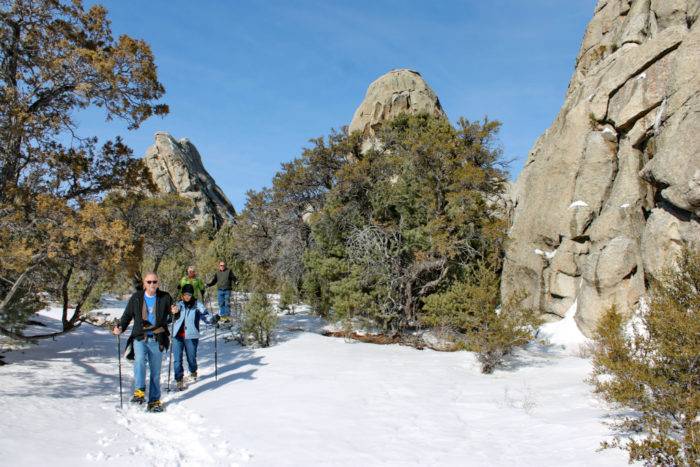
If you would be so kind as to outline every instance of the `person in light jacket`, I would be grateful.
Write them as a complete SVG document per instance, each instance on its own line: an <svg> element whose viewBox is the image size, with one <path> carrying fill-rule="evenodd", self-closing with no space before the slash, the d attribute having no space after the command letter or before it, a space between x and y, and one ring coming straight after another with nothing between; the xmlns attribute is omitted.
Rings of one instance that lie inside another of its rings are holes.
<svg viewBox="0 0 700 467"><path fill-rule="evenodd" d="M185 284L182 288L182 299L176 303L177 309L173 314L173 341L174 374L178 391L184 389L183 349L186 356L188 366L192 380L196 381L197 375L197 349L200 335L199 331L200 321L209 315L204 305L196 300L194 296L194 287L190 284Z"/></svg>

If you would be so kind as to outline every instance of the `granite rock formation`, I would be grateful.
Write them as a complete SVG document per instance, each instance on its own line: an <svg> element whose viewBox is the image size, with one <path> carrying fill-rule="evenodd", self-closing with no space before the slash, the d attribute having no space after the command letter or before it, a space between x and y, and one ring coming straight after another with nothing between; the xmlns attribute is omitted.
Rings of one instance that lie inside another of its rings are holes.
<svg viewBox="0 0 700 467"><path fill-rule="evenodd" d="M403 113L412 114L426 113L440 117L446 117L436 94L428 85L418 72L407 69L395 69L381 76L370 85L362 102L355 112L349 127L349 132L361 131L365 139L366 144L371 145L374 141L375 131L378 125Z"/></svg>
<svg viewBox="0 0 700 467"><path fill-rule="evenodd" d="M160 192L168 193L176 193L193 201L193 226L219 228L226 222L233 222L236 214L233 206L211 176L204 167L199 153L194 145L186 139L175 140L172 136L164 132L157 132L155 136L155 144L149 147L144 158L144 162L151 172L154 181Z"/></svg>
<svg viewBox="0 0 700 467"><path fill-rule="evenodd" d="M576 321L583 332L590 336L599 314L612 305L630 314L645 292L649 279L657 276L684 244L700 245L700 42L700 0L599 0L583 41L562 109L549 129L537 140L513 189L514 209L502 284L504 297L522 288L530 293L531 304L554 319L562 317L572 304L577 303Z"/></svg>

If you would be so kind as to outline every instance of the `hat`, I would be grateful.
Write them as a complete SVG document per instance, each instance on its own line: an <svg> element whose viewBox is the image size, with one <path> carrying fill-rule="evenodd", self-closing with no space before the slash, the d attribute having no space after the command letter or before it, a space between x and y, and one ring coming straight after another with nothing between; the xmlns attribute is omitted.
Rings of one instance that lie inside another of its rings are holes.
<svg viewBox="0 0 700 467"><path fill-rule="evenodd" d="M186 284L182 287L181 292L184 296L184 294L194 295L194 289L192 285L190 284Z"/></svg>

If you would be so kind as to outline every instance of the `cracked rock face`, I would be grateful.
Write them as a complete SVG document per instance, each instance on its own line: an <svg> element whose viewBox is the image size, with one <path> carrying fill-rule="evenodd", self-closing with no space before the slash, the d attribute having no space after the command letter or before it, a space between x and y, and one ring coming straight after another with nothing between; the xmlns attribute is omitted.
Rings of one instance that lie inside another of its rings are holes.
<svg viewBox="0 0 700 467"><path fill-rule="evenodd" d="M186 139L175 140L172 136L164 132L158 132L155 136L155 144L148 149L144 158L144 162L151 172L154 181L161 192L166 193L176 193L193 201L193 225L197 227L205 227L210 226L216 229L220 228L225 222L233 222L235 218L235 209L223 192L203 166L201 157L195 146Z"/></svg>
<svg viewBox="0 0 700 467"><path fill-rule="evenodd" d="M700 0L600 0L586 32L562 109L550 128L537 140L513 189L514 208L501 289L504 297L522 289L530 293L530 304L552 318L561 317L575 301L579 306L575 318L584 333L590 335L600 314L612 305L629 314L637 305L649 279L658 276L684 244L700 246L700 24Z"/></svg>

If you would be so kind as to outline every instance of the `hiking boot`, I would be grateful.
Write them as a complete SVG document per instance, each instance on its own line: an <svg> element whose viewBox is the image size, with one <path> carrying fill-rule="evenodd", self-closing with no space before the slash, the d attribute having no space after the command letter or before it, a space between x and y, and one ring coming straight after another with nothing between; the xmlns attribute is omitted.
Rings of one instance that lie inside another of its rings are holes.
<svg viewBox="0 0 700 467"><path fill-rule="evenodd" d="M196 382L197 380L197 371L193 371L195 372L191 372L190 377L193 382Z"/></svg>
<svg viewBox="0 0 700 467"><path fill-rule="evenodd" d="M183 380L177 380L176 383L176 389L179 391L181 391L185 389L185 384Z"/></svg>
<svg viewBox="0 0 700 467"><path fill-rule="evenodd" d="M161 403L159 400L155 400L157 401L149 402L147 407L147 411L150 412L158 413L163 412L163 408Z"/></svg>
<svg viewBox="0 0 700 467"><path fill-rule="evenodd" d="M226 324L230 323L232 321L230 316L226 315L228 316L222 316L219 321L219 323L223 325Z"/></svg>
<svg viewBox="0 0 700 467"><path fill-rule="evenodd" d="M133 396L130 401L132 403L139 404L143 404L145 401L145 391L142 389L136 389L134 392Z"/></svg>

